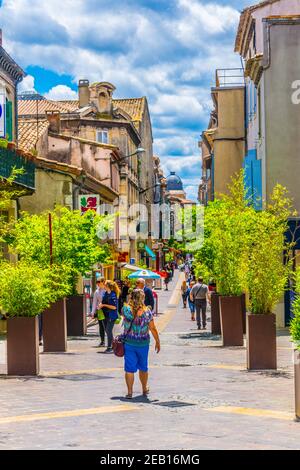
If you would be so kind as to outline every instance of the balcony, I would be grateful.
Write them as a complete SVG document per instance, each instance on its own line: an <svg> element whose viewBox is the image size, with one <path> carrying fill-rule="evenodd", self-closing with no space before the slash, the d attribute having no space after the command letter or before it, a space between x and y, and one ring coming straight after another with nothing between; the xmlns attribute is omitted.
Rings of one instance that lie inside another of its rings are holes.
<svg viewBox="0 0 300 470"><path fill-rule="evenodd" d="M215 76L216 83L216 87L219 88L227 88L240 87L245 86L244 71L242 68L233 68L231 69L217 69L216 72L216 78Z"/></svg>
<svg viewBox="0 0 300 470"><path fill-rule="evenodd" d="M24 173L16 176L15 183L24 187L31 190L35 190L35 164L24 156L20 154L15 150L0 147L0 177L6 179L10 177L14 168L19 169L23 169Z"/></svg>

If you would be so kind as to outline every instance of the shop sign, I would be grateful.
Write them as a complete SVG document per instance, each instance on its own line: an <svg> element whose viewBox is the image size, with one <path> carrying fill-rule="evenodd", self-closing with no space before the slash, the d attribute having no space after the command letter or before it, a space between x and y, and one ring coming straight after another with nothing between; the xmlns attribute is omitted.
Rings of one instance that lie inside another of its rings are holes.
<svg viewBox="0 0 300 470"><path fill-rule="evenodd" d="M92 210L96 212L98 212L100 201L99 195L95 194L86 194L84 195L79 195L79 210L80 210L82 214L88 211L88 210Z"/></svg>

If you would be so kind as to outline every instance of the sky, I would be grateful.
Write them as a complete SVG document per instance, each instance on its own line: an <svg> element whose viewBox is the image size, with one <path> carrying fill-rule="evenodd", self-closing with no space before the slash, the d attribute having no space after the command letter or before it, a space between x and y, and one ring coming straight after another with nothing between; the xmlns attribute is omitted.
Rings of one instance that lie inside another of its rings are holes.
<svg viewBox="0 0 300 470"><path fill-rule="evenodd" d="M215 68L240 67L240 57L233 52L236 32L241 10L256 1L252 0L109 0L0 0L0 24L3 29L3 46L24 69L28 75L20 86L21 91L33 89L51 99L77 99L77 80L108 81L116 85L115 98L125 98L147 96L152 120L155 154L159 156L166 176L173 170L182 177L188 198L196 200L201 175L201 158L198 143L202 132L207 126L211 108L210 88L214 83Z"/></svg>

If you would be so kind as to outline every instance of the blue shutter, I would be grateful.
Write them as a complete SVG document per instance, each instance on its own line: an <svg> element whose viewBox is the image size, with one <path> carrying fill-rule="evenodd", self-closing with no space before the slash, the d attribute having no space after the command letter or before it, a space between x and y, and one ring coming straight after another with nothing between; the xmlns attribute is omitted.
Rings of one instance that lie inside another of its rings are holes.
<svg viewBox="0 0 300 470"><path fill-rule="evenodd" d="M262 179L261 164L261 160L253 160L252 163L252 167L253 189L253 196L254 206L257 210L261 210L262 208Z"/></svg>

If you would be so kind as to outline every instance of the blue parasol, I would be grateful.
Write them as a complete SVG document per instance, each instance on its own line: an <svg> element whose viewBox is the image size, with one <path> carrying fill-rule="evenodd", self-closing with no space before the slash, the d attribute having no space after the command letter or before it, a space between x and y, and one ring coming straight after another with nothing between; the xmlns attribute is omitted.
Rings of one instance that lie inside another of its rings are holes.
<svg viewBox="0 0 300 470"><path fill-rule="evenodd" d="M140 270L133 273L128 276L128 279L136 279L140 278L147 279L159 279L162 277L157 274L149 270Z"/></svg>

